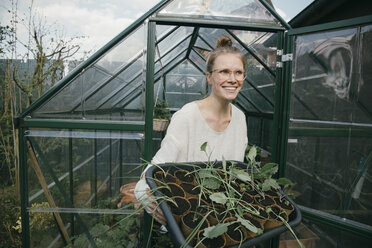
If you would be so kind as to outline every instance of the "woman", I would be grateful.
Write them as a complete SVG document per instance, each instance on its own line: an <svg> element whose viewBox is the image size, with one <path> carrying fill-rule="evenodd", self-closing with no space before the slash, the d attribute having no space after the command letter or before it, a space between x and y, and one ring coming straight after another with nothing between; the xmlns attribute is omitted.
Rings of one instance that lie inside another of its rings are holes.
<svg viewBox="0 0 372 248"><path fill-rule="evenodd" d="M245 116L243 112L229 102L236 98L243 84L245 76L244 70L246 65L244 57L240 50L232 46L232 41L227 36L222 36L217 43L217 48L210 53L207 60L206 76L208 83L211 87L211 94L207 97L201 100L192 102L185 105L173 115L165 137L161 143L161 147L152 160L152 163L158 164L168 162L194 162L198 161L231 160L243 161L247 144L247 130ZM146 211L150 214L160 223L165 225L166 221L162 212L156 203L150 203L153 198L148 197L149 187L146 183L143 173L135 189L136 198L145 206ZM201 145L207 141L207 150L208 158L204 152L200 150Z"/></svg>

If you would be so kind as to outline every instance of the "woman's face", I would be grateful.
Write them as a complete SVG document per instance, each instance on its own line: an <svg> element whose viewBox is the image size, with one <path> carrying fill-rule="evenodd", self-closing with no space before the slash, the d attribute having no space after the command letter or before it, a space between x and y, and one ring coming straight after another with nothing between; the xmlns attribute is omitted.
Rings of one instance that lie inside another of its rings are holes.
<svg viewBox="0 0 372 248"><path fill-rule="evenodd" d="M215 58L213 69L212 72L209 72L206 74L208 82L211 86L212 90L211 94L219 99L226 100L230 101L236 98L239 92L242 87L244 80L244 67L240 57L235 54L222 54Z"/></svg>

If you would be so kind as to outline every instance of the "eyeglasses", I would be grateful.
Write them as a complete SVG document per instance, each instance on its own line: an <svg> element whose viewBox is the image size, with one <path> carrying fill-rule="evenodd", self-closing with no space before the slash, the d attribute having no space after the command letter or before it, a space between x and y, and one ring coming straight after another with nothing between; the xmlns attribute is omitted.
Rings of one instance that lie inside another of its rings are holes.
<svg viewBox="0 0 372 248"><path fill-rule="evenodd" d="M235 79L241 81L245 79L246 78L246 74L241 70L232 71L228 69L214 69L216 70L212 70L211 73L216 72L217 72L217 74L221 80L228 80L232 74L233 76L234 74Z"/></svg>

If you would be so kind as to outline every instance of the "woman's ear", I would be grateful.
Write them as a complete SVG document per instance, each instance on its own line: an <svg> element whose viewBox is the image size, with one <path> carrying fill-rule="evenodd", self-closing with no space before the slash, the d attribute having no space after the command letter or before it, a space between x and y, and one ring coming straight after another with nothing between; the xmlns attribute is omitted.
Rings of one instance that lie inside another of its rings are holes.
<svg viewBox="0 0 372 248"><path fill-rule="evenodd" d="M212 85L211 78L211 73L207 72L206 74L206 78L209 85Z"/></svg>

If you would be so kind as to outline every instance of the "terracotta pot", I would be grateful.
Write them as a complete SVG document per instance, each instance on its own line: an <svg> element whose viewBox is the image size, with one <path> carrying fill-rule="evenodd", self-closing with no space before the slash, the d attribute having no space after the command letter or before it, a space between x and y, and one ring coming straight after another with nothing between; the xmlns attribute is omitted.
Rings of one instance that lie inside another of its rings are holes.
<svg viewBox="0 0 372 248"><path fill-rule="evenodd" d="M283 210L285 211L288 216L294 211L294 207L291 202L290 202L286 199L282 197L275 197L274 200L276 202L277 206L278 206Z"/></svg>
<svg viewBox="0 0 372 248"><path fill-rule="evenodd" d="M246 205L252 205L250 204L254 203L254 196L253 196L246 192L243 192L242 195L241 199L240 197L241 203L241 204Z"/></svg>
<svg viewBox="0 0 372 248"><path fill-rule="evenodd" d="M205 200L201 199L200 198L200 202L198 197L190 197L188 199L191 205L191 211L195 211L203 214L207 213L210 208L210 206Z"/></svg>
<svg viewBox="0 0 372 248"><path fill-rule="evenodd" d="M164 195L170 198L174 196L186 197L184 196L186 195L185 193L181 186L176 183L168 183L167 186L169 187L162 186L164 187L159 188L159 191Z"/></svg>
<svg viewBox="0 0 372 248"><path fill-rule="evenodd" d="M281 194L278 190L274 189L271 189L267 191L264 191L264 194L267 195L271 196L272 197L277 197L281 195Z"/></svg>
<svg viewBox="0 0 372 248"><path fill-rule="evenodd" d="M188 171L186 170L179 169L174 172L174 175L177 180L177 181L179 184L184 183L190 183L196 185L196 180L194 175Z"/></svg>
<svg viewBox="0 0 372 248"><path fill-rule="evenodd" d="M154 180L157 185L160 186L165 185L162 183L176 183L176 178L170 173L168 172L158 171L154 173Z"/></svg>
<svg viewBox="0 0 372 248"><path fill-rule="evenodd" d="M240 222L236 222L232 224L231 223L228 227L228 231L222 235L226 236L225 237L226 241L226 246L230 246L239 244L244 242L247 238L248 237L246 228L239 223ZM227 223L236 221L236 218L234 217L229 217L225 219L224 218L223 223Z"/></svg>
<svg viewBox="0 0 372 248"><path fill-rule="evenodd" d="M273 206L275 203L274 199L270 196L266 195L267 196L263 197L260 195L256 195L254 198L256 204L263 207L263 208L267 208Z"/></svg>
<svg viewBox="0 0 372 248"><path fill-rule="evenodd" d="M176 196L171 198L175 203L168 201L168 205L171 211L173 216L178 224L180 223L181 216L190 211L191 206L190 203L185 197Z"/></svg>
<svg viewBox="0 0 372 248"><path fill-rule="evenodd" d="M200 230L197 235L197 248L219 248L226 247L226 240L224 235L221 235L213 239L205 238L203 235L203 231L205 230Z"/></svg>
<svg viewBox="0 0 372 248"><path fill-rule="evenodd" d="M197 212L193 211L190 211L181 216L181 224L180 222L182 232L186 240L189 236L197 227L203 219L203 215ZM211 226L206 218L202 224L201 223L200 230L205 229L205 228ZM193 240L190 244L194 247L195 243L197 236L195 232L195 238L193 238Z"/></svg>
<svg viewBox="0 0 372 248"><path fill-rule="evenodd" d="M213 210L213 211L208 217L208 219L211 224L211 225L215 225L219 222L222 222L225 218L232 217L230 212L228 211L224 205L218 204L213 204L210 208L209 210Z"/></svg>
<svg viewBox="0 0 372 248"><path fill-rule="evenodd" d="M251 214L247 213L244 213L243 216L243 218L250 221L252 225L253 225L257 228L260 228L263 232L264 228L264 225L266 221L265 219L256 217ZM252 238L258 236L258 233L250 232L252 231L247 230L247 234L248 238Z"/></svg>
<svg viewBox="0 0 372 248"><path fill-rule="evenodd" d="M250 185L244 185L244 187L241 187L242 191L243 191L248 194L254 197L255 196L259 194L257 190L251 187L253 186Z"/></svg>
<svg viewBox="0 0 372 248"><path fill-rule="evenodd" d="M256 204L252 204L253 209L258 212L257 214L249 213L250 214L254 217L263 222L264 225L265 223L269 217L268 212L267 214L266 209L261 206L260 206Z"/></svg>
<svg viewBox="0 0 372 248"><path fill-rule="evenodd" d="M200 193L200 187L196 186L195 184L189 183L181 183L180 185L183 189L187 198L197 197Z"/></svg>
<svg viewBox="0 0 372 248"><path fill-rule="evenodd" d="M284 220L288 222L288 215L284 212L282 212L281 208L277 206L272 206L271 208L274 213L269 212L269 218L264 225L265 230L270 230L280 226L284 224L283 221L278 218L277 215L280 215Z"/></svg>

